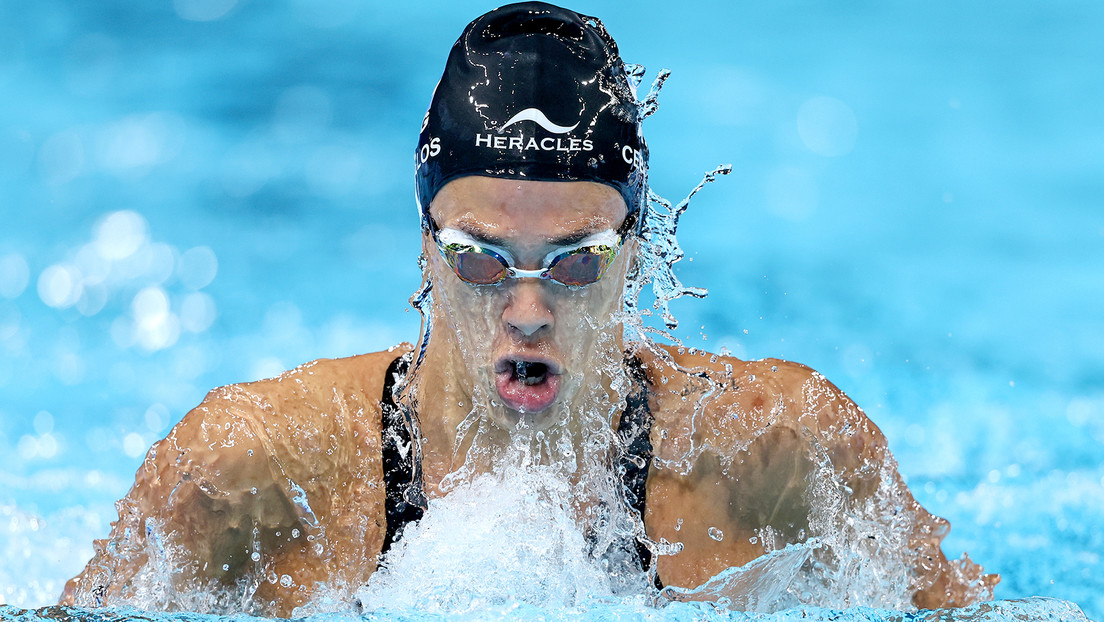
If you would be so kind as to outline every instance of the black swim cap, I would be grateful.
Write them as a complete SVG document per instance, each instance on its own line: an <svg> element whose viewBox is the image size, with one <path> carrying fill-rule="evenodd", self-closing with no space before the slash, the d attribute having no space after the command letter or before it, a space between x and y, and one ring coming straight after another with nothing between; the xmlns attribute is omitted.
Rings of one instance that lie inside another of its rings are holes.
<svg viewBox="0 0 1104 622"><path fill-rule="evenodd" d="M641 116L633 86L615 43L599 20L542 2L525 2L497 8L470 23L452 48L422 125L416 159L417 198L424 228L428 223L428 209L437 192L450 180L469 175L548 181L593 181L611 186L620 192L631 215L639 210L646 197L647 148L640 129Z"/></svg>

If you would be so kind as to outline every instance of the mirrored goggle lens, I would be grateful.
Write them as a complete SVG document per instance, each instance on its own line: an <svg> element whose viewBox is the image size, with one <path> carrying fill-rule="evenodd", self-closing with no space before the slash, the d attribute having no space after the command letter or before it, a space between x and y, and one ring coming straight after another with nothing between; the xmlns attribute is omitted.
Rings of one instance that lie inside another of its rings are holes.
<svg viewBox="0 0 1104 622"><path fill-rule="evenodd" d="M549 268L549 277L568 286L580 286L592 284L601 278L611 262L613 254L612 248L604 246L580 249L569 254L558 257Z"/></svg>
<svg viewBox="0 0 1104 622"><path fill-rule="evenodd" d="M507 266L495 256L488 253L470 249L454 249L450 248L445 250L449 263L462 281L475 284L491 284L499 282L507 277Z"/></svg>

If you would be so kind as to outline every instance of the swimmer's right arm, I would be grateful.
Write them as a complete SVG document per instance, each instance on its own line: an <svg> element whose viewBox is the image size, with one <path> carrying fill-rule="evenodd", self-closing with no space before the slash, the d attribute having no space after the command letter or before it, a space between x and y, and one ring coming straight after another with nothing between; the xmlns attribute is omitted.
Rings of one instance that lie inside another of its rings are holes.
<svg viewBox="0 0 1104 622"><path fill-rule="evenodd" d="M212 392L198 408L192 409L167 437L153 446L138 471L133 488L118 505L119 515L108 538L95 543L96 553L83 572L68 583L60 602L84 606L106 606L128 602L159 608L187 608L187 603L172 600L233 584L253 567L253 551L271 548L277 533L291 533L301 521L286 493L286 485L275 479L274 458L266 448L265 430L257 428L262 402L243 390L223 389ZM163 590L170 596L153 596L159 587Z"/></svg>

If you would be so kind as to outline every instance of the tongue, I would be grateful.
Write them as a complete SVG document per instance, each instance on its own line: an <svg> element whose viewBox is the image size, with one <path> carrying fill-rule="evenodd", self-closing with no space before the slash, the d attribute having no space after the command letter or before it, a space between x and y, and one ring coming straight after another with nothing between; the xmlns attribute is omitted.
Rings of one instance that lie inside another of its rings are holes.
<svg viewBox="0 0 1104 622"><path fill-rule="evenodd" d="M534 378L530 377L528 383L525 376L517 373L517 369L507 370L496 375L496 388L500 397L508 407L518 412L531 413L537 413L549 407L555 400L558 394L560 380L558 375L546 373L535 383L529 384Z"/></svg>

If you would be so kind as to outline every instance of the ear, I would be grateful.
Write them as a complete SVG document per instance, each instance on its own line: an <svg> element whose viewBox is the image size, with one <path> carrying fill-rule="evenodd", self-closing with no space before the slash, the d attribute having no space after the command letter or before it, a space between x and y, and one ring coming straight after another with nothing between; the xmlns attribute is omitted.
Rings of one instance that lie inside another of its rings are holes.
<svg viewBox="0 0 1104 622"><path fill-rule="evenodd" d="M630 236L624 243L621 252L627 254L628 263L627 274L631 276L637 273L642 266L642 262L641 251L639 243L639 238L635 236Z"/></svg>

